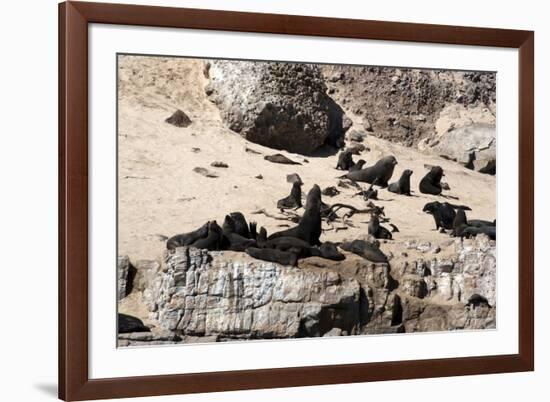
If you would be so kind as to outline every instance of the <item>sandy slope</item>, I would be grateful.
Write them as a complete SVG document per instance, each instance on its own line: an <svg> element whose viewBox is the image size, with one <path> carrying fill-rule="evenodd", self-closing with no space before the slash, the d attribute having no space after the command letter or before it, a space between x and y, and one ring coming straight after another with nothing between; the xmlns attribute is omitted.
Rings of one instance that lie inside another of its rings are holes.
<svg viewBox="0 0 550 402"><path fill-rule="evenodd" d="M310 162L295 166L274 164L264 160L262 156L280 152L245 141L237 134L224 127L217 110L205 97L203 89L207 82L202 73L202 62L194 60L135 57L120 58L119 107L119 246L118 254L127 254L133 262L138 259L159 259L165 246L163 237L192 230L209 220L215 219L221 224L226 213L239 210L250 220L266 227L269 233L280 229L283 222L261 215L251 215L252 211L264 208L269 214L278 214L275 201L289 194L290 186L286 181L286 174L297 173L303 178L305 192L316 182L322 188L336 184L341 171L335 170L337 156L306 158ZM448 201L471 206L470 218L494 219L496 214L495 177L473 172L445 159L425 155L415 150L369 136L365 143L371 150L360 155L370 165L383 156L393 153L399 161L391 181L397 180L403 170L408 168L414 171L411 183L415 193L412 197L400 196L380 189L378 205L385 207L386 215L401 231L395 234L396 242L381 245L385 251L400 249L401 241L413 239L438 243L448 240L448 236L435 231L432 217L421 212L423 205L433 200L446 201L441 197L429 196L418 193L418 182L426 171L423 164L437 164L443 167L451 190L446 193L459 199ZM356 227L340 231L328 230L321 239L337 241L366 235L368 216L356 215L351 219ZM163 121L178 108L184 110L194 122L188 128L176 128ZM355 189L339 189L343 192L334 198L324 197L326 203L343 202L364 208L364 200L353 196ZM194 167L204 167L219 174L219 178L206 178L192 171ZM213 161L223 161L229 165L228 169L210 167ZM303 162L305 157L282 152L294 160ZM262 154L246 152L246 146ZM255 178L261 173L263 180Z"/></svg>

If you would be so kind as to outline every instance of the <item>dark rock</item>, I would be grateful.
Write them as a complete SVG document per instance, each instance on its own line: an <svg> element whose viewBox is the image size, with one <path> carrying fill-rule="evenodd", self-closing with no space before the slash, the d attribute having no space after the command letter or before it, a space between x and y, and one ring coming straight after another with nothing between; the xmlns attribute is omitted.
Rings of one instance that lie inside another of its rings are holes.
<svg viewBox="0 0 550 402"><path fill-rule="evenodd" d="M164 121L166 122L173 125L177 127L188 127L192 122L190 118L182 111L178 109L177 111L176 111L168 118Z"/></svg>
<svg viewBox="0 0 550 402"><path fill-rule="evenodd" d="M210 178L215 178L219 177L216 173L212 172L205 168L199 167L195 167L194 169L193 167L193 172L197 173L203 176Z"/></svg>

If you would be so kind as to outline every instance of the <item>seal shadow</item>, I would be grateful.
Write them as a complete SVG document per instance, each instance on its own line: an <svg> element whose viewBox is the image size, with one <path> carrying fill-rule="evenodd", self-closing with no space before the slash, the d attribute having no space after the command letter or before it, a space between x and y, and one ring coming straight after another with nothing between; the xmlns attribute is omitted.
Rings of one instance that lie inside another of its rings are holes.
<svg viewBox="0 0 550 402"><path fill-rule="evenodd" d="M58 388L57 384L53 383L41 383L37 384L34 384L34 388L35 388L39 390L43 393L50 396L57 398L58 394Z"/></svg>

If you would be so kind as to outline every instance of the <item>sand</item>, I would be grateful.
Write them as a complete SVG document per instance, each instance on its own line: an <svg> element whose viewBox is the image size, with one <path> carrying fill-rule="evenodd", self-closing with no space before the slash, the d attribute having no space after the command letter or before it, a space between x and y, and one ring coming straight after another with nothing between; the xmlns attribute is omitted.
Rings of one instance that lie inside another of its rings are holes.
<svg viewBox="0 0 550 402"><path fill-rule="evenodd" d="M304 183L303 189L306 193L314 183L323 188L336 185L343 172L335 169L337 156L303 156L275 150L251 143L225 127L217 109L207 98L203 91L207 81L202 72L204 62L190 59L137 57L133 56L119 59L119 122L118 145L119 152L118 187L118 255L129 255L131 261L142 259L160 259L165 248L165 238L195 229L207 221L215 219L221 224L225 215L234 211L241 211L249 221L257 221L258 226L265 226L269 233L284 229L285 222L260 215L251 215L254 210L265 209L269 214L281 216L276 206L277 200L289 194L291 186L286 180L286 174L299 173ZM491 220L496 218L496 177L471 171L454 162L370 136L363 143L371 149L353 159L365 159L370 166L383 156L393 155L399 160L391 181L397 181L404 169L414 170L411 180L413 196L407 197L380 190L377 205L385 207L386 216L400 229L394 235L395 241L381 244L382 251L397 253L403 242L411 239L438 244L449 241L449 235L436 232L433 217L422 212L422 206L435 200L468 205L472 210L467 217ZM445 180L452 188L444 194L457 199L420 194L417 184L427 171L424 164L441 165L445 172ZM325 224L321 240L340 241L367 236L368 214L351 217L352 227L338 232ZM363 198L352 195L358 190L338 188L342 193L335 197L323 197L323 201L330 204L338 202L365 208ZM175 127L163 121L177 109L181 109L191 118L192 124L184 129ZM263 156L280 152L303 165L281 165L265 161ZM217 173L218 178L208 178L192 171L196 166ZM225 162L229 168L216 168L209 165L216 161ZM246 152L247 148L255 150L260 154ZM355 121L355 128L361 128Z"/></svg>

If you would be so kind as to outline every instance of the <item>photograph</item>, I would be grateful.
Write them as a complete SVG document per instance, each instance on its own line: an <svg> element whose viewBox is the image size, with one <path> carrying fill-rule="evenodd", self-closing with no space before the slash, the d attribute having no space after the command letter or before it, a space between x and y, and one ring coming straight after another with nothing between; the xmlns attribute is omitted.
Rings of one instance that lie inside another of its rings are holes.
<svg viewBox="0 0 550 402"><path fill-rule="evenodd" d="M120 53L116 54L117 156L117 265L112 271L117 278L117 347L126 347L349 336L409 336L414 333L497 330L497 265L496 238L497 201L496 160L497 71L470 71L388 66L308 63L303 61L240 60Z"/></svg>

